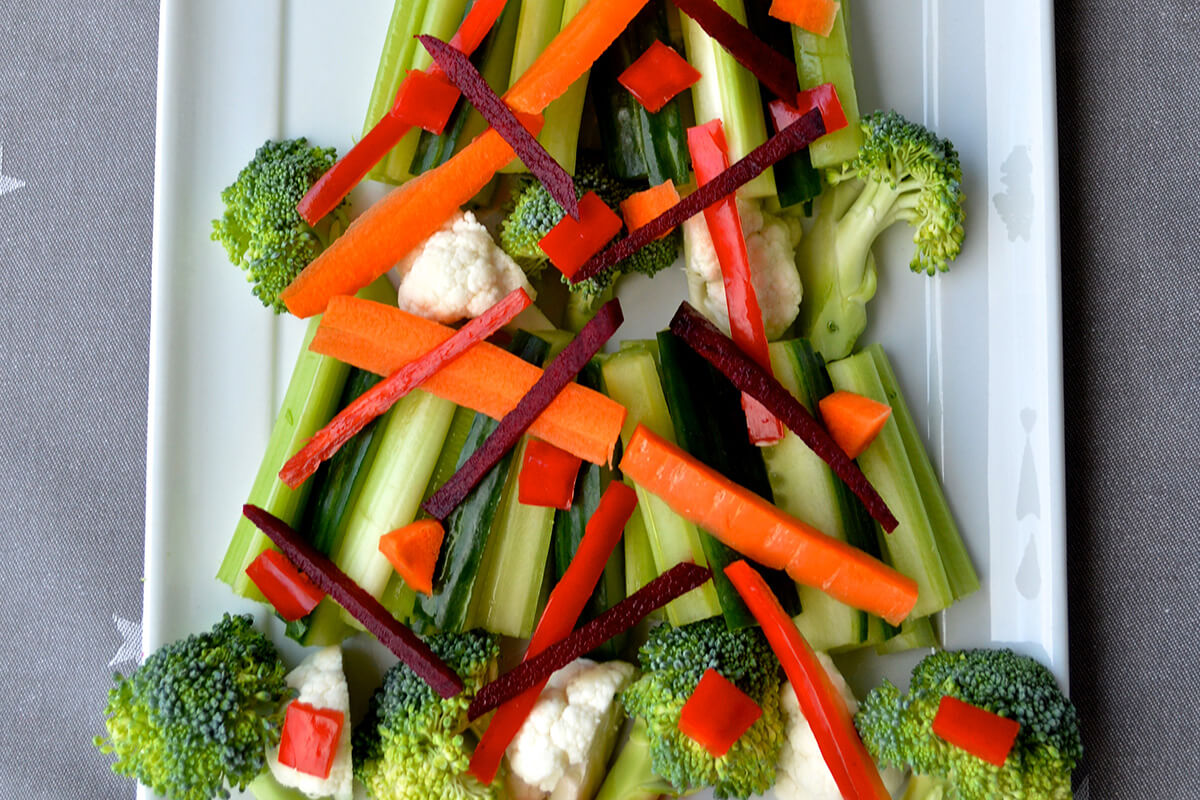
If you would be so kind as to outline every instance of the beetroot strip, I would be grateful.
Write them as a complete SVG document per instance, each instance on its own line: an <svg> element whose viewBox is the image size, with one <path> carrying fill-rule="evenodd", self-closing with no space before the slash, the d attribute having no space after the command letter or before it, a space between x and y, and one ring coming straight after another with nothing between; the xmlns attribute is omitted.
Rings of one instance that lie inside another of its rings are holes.
<svg viewBox="0 0 1200 800"><path fill-rule="evenodd" d="M460 677L434 653L425 642L397 620L372 596L350 578L286 523L275 516L252 504L244 504L242 513L271 540L298 569L372 633L390 650L443 698L454 697L463 691Z"/></svg>
<svg viewBox="0 0 1200 800"><path fill-rule="evenodd" d="M480 689L468 708L468 719L473 720L517 696L578 658L633 627L649 614L672 600L701 585L712 577L710 569L684 561L674 566L610 609Z"/></svg>
<svg viewBox="0 0 1200 800"><path fill-rule="evenodd" d="M873 518L889 533L899 524L885 502L858 467L835 442L822 425L780 383L691 305L683 301L671 321L669 329L727 377L739 390L755 398L790 429L833 470L836 475L860 498Z"/></svg>
<svg viewBox="0 0 1200 800"><path fill-rule="evenodd" d="M467 323L450 337L415 360L400 368L353 401L340 412L303 447L285 463L279 474L280 479L294 490L315 472L321 462L330 458L348 441L369 423L387 411L399 400L476 344L493 335L533 302L523 289L518 288L480 315Z"/></svg>
<svg viewBox="0 0 1200 800"><path fill-rule="evenodd" d="M569 280L573 284L590 278L620 262L693 216L732 194L739 188L785 157L807 146L826 133L819 109L812 109L660 215L634 230L630 235L616 242L590 258Z"/></svg>
<svg viewBox="0 0 1200 800"><path fill-rule="evenodd" d="M532 174L542 182L551 196L570 217L579 220L578 200L573 179L518 120L506 103L494 92L466 55L448 43L429 35L420 35L419 39L436 63L467 99L512 148Z"/></svg>
<svg viewBox="0 0 1200 800"><path fill-rule="evenodd" d="M434 518L444 520L465 498L479 482L519 440L533 422L577 375L624 321L618 299L605 304L544 371L542 375L511 411L502 418L494 431L455 473L421 506Z"/></svg>
<svg viewBox="0 0 1200 800"><path fill-rule="evenodd" d="M795 63L771 47L712 0L673 0L674 4L685 14L693 20L740 64L753 74L764 85L785 102L792 103L799 92L796 67Z"/></svg>

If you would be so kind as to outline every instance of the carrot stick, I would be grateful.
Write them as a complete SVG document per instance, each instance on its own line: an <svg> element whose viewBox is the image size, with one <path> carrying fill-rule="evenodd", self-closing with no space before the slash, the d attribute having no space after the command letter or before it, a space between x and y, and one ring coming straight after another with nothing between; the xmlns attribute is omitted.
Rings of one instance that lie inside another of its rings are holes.
<svg viewBox="0 0 1200 800"><path fill-rule="evenodd" d="M440 522L430 519L421 519L380 537L378 549L389 561L406 584L419 592L429 595L433 594L432 579L445 531Z"/></svg>
<svg viewBox="0 0 1200 800"><path fill-rule="evenodd" d="M357 398L339 413L284 465L279 474L281 481L294 489L315 472L321 462L330 458L344 444L374 419L383 414L398 401L447 364L478 343L488 338L531 304L531 300L522 288L518 288L457 331L451 337L404 366Z"/></svg>
<svg viewBox="0 0 1200 800"><path fill-rule="evenodd" d="M735 550L768 567L785 570L797 582L820 589L841 602L882 617L895 626L909 615L918 597L916 583L875 558L796 519L754 493L738 485L639 424L629 441L619 466L622 472L643 488L663 499L675 512L698 525Z"/></svg>
<svg viewBox="0 0 1200 800"><path fill-rule="evenodd" d="M335 297L330 303L309 349L381 375L389 375L454 335L454 330L391 306L351 297ZM542 376L542 370L485 341L475 346L422 383L423 390L501 420ZM534 421L528 433L588 461L599 464L609 464L627 412L624 407L603 395L572 382Z"/></svg>
<svg viewBox="0 0 1200 800"><path fill-rule="evenodd" d="M679 202L680 198L674 183L669 179L661 184L633 194L620 203L620 210L628 230L632 232L646 224ZM660 238L668 233L664 232Z"/></svg>
<svg viewBox="0 0 1200 800"><path fill-rule="evenodd" d="M823 421L830 435L851 460L861 454L881 431L891 413L890 407L873 399L849 391L837 391L819 400L819 408Z"/></svg>

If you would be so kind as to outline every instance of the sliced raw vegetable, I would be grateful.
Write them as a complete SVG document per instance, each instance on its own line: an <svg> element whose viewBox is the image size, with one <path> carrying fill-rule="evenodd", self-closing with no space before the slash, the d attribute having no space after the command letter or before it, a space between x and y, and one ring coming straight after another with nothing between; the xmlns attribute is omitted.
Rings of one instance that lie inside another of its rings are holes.
<svg viewBox="0 0 1200 800"><path fill-rule="evenodd" d="M726 572L760 623L764 634L778 658L796 694L802 713L809 724L824 759L843 797L866 799L891 800L875 764L859 737L846 702L817 657L758 573L744 561L726 567Z"/></svg>
<svg viewBox="0 0 1200 800"><path fill-rule="evenodd" d="M565 215L537 244L554 265L569 279L591 257L620 232L622 225L621 218L607 206L594 191L588 191L579 201L579 218L575 219Z"/></svg>
<svg viewBox="0 0 1200 800"><path fill-rule="evenodd" d="M579 458L541 440L533 439L526 444L519 475L519 502L528 505L541 506L565 510L569 510L574 496L576 479L582 462Z"/></svg>
<svg viewBox="0 0 1200 800"><path fill-rule="evenodd" d="M887 626L886 637L882 642L875 645L875 650L878 655L886 655L924 648L935 648L939 647L939 641L930 617L922 617L905 620L897 632L892 626Z"/></svg>
<svg viewBox="0 0 1200 800"><path fill-rule="evenodd" d="M733 745L762 715L762 708L748 695L714 669L709 668L703 674L695 689L682 707L678 723L679 730L702 746L715 758L723 757Z"/></svg>
<svg viewBox="0 0 1200 800"><path fill-rule="evenodd" d="M319 589L278 551L266 549L245 569L248 576L285 621L291 622L302 618L313 611L324 596L324 592Z"/></svg>
<svg viewBox="0 0 1200 800"><path fill-rule="evenodd" d="M674 4L739 63L778 97L789 99L795 97L799 89L795 76L794 63L764 42L742 23L713 0L673 0Z"/></svg>
<svg viewBox="0 0 1200 800"><path fill-rule="evenodd" d="M895 624L906 618L917 601L917 584L871 556L821 532L783 512L754 493L736 484L646 429L639 426L619 462L622 472L642 487L664 499L675 511L721 539L725 544L768 567L786 570L795 581L818 588L844 603L878 615Z"/></svg>
<svg viewBox="0 0 1200 800"><path fill-rule="evenodd" d="M660 184L631 195L620 203L620 210L627 229L631 232L646 224L679 202L679 195L673 181L667 180Z"/></svg>
<svg viewBox="0 0 1200 800"><path fill-rule="evenodd" d="M1017 720L1004 717L948 695L942 697L932 723L932 729L935 734L948 742L997 767L1003 767L1020 731L1020 724Z"/></svg>
<svg viewBox="0 0 1200 800"><path fill-rule="evenodd" d="M805 147L825 132L819 112L813 111L771 138L667 211L594 256L574 274L570 282L575 283L595 276L681 224L687 219L735 192L741 186L784 157Z"/></svg>
<svg viewBox="0 0 1200 800"><path fill-rule="evenodd" d="M433 577L445 531L437 520L421 519L384 535L380 540L379 548L403 580L415 590L427 595L432 594Z"/></svg>
<svg viewBox="0 0 1200 800"><path fill-rule="evenodd" d="M614 636L629 630L652 611L710 579L711 573L707 568L688 563L682 563L674 567L599 617L546 648L539 653L480 689L468 709L468 719L475 719L537 685L555 672Z"/></svg>
<svg viewBox="0 0 1200 800"><path fill-rule="evenodd" d="M771 15L814 34L825 37L830 37L841 4L833 0L773 0L770 10Z"/></svg>
<svg viewBox="0 0 1200 800"><path fill-rule="evenodd" d="M831 436L848 457L854 459L875 439L891 414L891 408L885 404L852 392L836 391L820 400L819 405L822 420Z"/></svg>
<svg viewBox="0 0 1200 800"><path fill-rule="evenodd" d="M435 518L444 519L485 475L516 443L533 422L567 386L613 334L623 321L619 301L613 300L604 305L578 335L547 368L543 374L511 411L507 413L482 447L463 463L453 477L424 504L423 508Z"/></svg>
<svg viewBox="0 0 1200 800"><path fill-rule="evenodd" d="M735 343L685 301L673 317L670 329L703 356L744 392L754 396L811 447L858 496L876 521L888 531L895 529L897 522L882 498L856 465L849 459L812 415L754 360L741 351Z"/></svg>
<svg viewBox="0 0 1200 800"><path fill-rule="evenodd" d="M452 336L454 330L388 305L341 297L333 300L312 343L313 350L382 375L390 374ZM424 382L423 390L498 419L510 412L542 376L544 371L487 342L478 344ZM534 421L528 433L593 463L609 463L627 412L621 405L599 393L577 385L568 385Z"/></svg>
<svg viewBox="0 0 1200 800"><path fill-rule="evenodd" d="M574 558L559 582L552 591L524 657L527 662L570 634L602 574L607 563L636 504L636 496L628 487L615 482L610 485L589 522ZM474 752L470 764L470 772L483 783L488 784L493 780L505 751L535 704L551 673L530 682L527 688L497 702L484 711L499 706Z"/></svg>
<svg viewBox="0 0 1200 800"><path fill-rule="evenodd" d="M777 130L782 130L801 116L814 108L819 109L828 135L847 127L848 122L833 83L828 83L803 90L797 95L794 102L777 99L770 102L769 107L773 122Z"/></svg>
<svg viewBox="0 0 1200 800"><path fill-rule="evenodd" d="M287 707L280 737L278 760L280 764L323 780L328 779L337 752L339 739L346 720L343 711L326 708L319 708L307 703L292 701Z"/></svg>
<svg viewBox="0 0 1200 800"><path fill-rule="evenodd" d="M832 29L827 37L808 32L799 26L792 26L791 31L798 79L802 89L809 89L828 83L834 86L848 122L846 127L825 137L811 146L810 153L813 166L819 169L838 166L856 155L863 142L864 135L860 127L860 117L850 51L850 25L849 12L850 0L843 0L840 13L836 15Z"/></svg>
<svg viewBox="0 0 1200 800"><path fill-rule="evenodd" d="M579 137L589 81L589 72L585 71L563 94L547 106L544 112L546 124L538 138L552 158L571 174L575 174ZM561 24L553 30L553 34L561 33L589 0L565 0L561 5ZM538 6L557 5L543 1ZM540 47L533 54L534 58L544 48Z"/></svg>
<svg viewBox="0 0 1200 800"><path fill-rule="evenodd" d="M472 347L488 338L533 302L522 288L518 288L478 317L471 320L447 339L398 370L357 398L341 411L286 463L280 473L280 478L294 489L315 472L319 463L329 458L344 444L367 424L392 407L397 401Z"/></svg>
<svg viewBox="0 0 1200 800"><path fill-rule="evenodd" d="M459 98L459 91L444 75L411 69L402 84L397 96L397 102L391 114L410 126L420 128L434 134L441 134Z"/></svg>
<svg viewBox="0 0 1200 800"><path fill-rule="evenodd" d="M388 613L377 601L349 578L328 559L317 551L281 519L251 504L243 506L243 514L278 546L292 563L296 565L318 586L348 611L443 698L453 697L462 691L461 680L425 643Z"/></svg>
<svg viewBox="0 0 1200 800"><path fill-rule="evenodd" d="M647 533L643 507L634 513L626 527L623 538L624 554L625 596L632 594L652 580L659 574Z"/></svg>
<svg viewBox="0 0 1200 800"><path fill-rule="evenodd" d="M618 82L632 93L645 109L652 113L658 112L672 99L681 92L689 88L701 77L700 73L671 47L656 40L628 67L618 77Z"/></svg>

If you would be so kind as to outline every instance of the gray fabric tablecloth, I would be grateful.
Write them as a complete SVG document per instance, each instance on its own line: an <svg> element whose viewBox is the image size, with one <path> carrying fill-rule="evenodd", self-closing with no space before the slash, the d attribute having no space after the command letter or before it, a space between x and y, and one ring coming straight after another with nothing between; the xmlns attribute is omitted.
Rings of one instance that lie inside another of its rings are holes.
<svg viewBox="0 0 1200 800"><path fill-rule="evenodd" d="M0 5L0 332L0 525L6 546L0 561L0 649L5 677L0 683L0 796L84 800L131 797L132 785L109 774L108 761L91 747L111 670L131 667L139 654L157 13L155 0L103 4L5 0ZM1114 0L1070 0L1057 5L1069 510L1072 692L1082 714L1086 752L1078 798L1193 798L1195 730L1200 729L1198 594L1194 566L1200 551L1191 522L1200 516L1200 368L1200 251L1196 181L1200 139L1200 9L1190 0L1135 4Z"/></svg>

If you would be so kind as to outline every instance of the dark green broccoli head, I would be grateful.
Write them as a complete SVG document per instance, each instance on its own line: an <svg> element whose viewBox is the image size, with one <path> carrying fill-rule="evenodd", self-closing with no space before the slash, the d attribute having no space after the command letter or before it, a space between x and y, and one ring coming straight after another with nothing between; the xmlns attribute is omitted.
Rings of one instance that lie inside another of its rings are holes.
<svg viewBox="0 0 1200 800"><path fill-rule="evenodd" d="M638 653L643 675L622 693L622 702L628 715L645 719L653 772L681 793L711 786L717 798L749 796L767 791L774 783L776 761L785 737L786 727L780 703L780 666L760 630L752 627L731 632L720 617L676 628L664 624L654 629ZM678 722L682 707L695 689L703 673L711 667L748 694L762 709L763 715L721 758L715 758L703 747L679 731Z"/></svg>
<svg viewBox="0 0 1200 800"><path fill-rule="evenodd" d="M355 729L352 743L355 776L363 783L372 800L415 800L436 797L449 799L498 797L498 787L481 785L467 773L471 751L466 710L479 688L496 674L499 651L498 637L479 631L456 634L440 634L427 638L430 648L463 679L464 692L444 700L402 662L390 669L370 702L368 713Z"/></svg>
<svg viewBox="0 0 1200 800"><path fill-rule="evenodd" d="M116 674L105 710L107 735L94 741L103 752L116 754L113 772L133 778L172 800L202 800L229 796L228 785L242 789L266 768L266 748L277 746L285 705L293 694L284 681L286 669L270 641L251 627L251 617L226 615L210 632L189 637L158 649L129 677Z"/></svg>
<svg viewBox="0 0 1200 800"><path fill-rule="evenodd" d="M1052 674L1038 662L1008 650L939 651L923 659L914 670L907 695L887 681L867 695L854 722L873 757L882 764L911 769L916 773L947 779L949 798L1069 798L1071 773L1083 753L1075 708L1058 687ZM949 695L1019 722L1022 727L1004 767L998 768L942 740L932 732L932 722L943 695Z"/></svg>
<svg viewBox="0 0 1200 800"><path fill-rule="evenodd" d="M264 143L232 184L220 194L226 209L221 218L214 220L211 238L224 246L232 262L243 269L255 295L267 307L280 314L286 308L277 296L302 269L318 256L333 239L343 231L347 223L347 202L343 201L314 228L301 218L296 207L307 191L336 161L335 149L311 147L304 138Z"/></svg>

